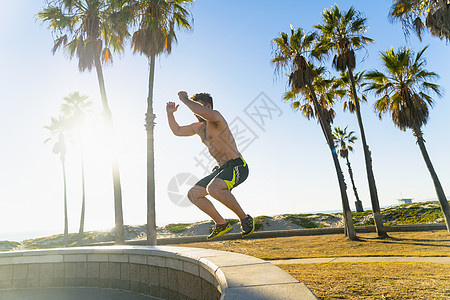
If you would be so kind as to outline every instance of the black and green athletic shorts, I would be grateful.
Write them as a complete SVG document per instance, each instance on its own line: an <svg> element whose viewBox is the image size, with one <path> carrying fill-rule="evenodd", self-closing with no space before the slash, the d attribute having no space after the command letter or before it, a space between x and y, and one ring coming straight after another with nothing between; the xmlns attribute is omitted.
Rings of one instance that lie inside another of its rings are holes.
<svg viewBox="0 0 450 300"><path fill-rule="evenodd" d="M213 169L211 174L198 181L195 185L201 186L206 188L209 183L215 178L219 178L225 181L230 191L237 186L246 180L249 172L247 163L245 161L242 157L238 157L240 158L233 159L226 162L221 166L217 166Z"/></svg>

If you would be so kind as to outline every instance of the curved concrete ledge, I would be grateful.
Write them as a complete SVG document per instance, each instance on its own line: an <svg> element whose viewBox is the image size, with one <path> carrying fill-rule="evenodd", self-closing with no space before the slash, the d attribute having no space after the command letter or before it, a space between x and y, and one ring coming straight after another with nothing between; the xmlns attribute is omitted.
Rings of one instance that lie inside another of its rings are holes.
<svg viewBox="0 0 450 300"><path fill-rule="evenodd" d="M270 263L256 258L240 254L205 249L159 246L109 246L107 247L91 247L22 251L16 251L0 253L0 289L15 289L61 287L94 287L127 290L166 299L317 299L306 286L284 271Z"/></svg>

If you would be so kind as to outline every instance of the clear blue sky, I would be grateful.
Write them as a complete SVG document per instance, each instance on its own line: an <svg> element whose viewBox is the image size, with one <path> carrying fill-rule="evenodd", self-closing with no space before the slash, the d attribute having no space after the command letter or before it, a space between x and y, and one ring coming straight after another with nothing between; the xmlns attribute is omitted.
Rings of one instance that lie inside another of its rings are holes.
<svg viewBox="0 0 450 300"><path fill-rule="evenodd" d="M272 52L271 40L282 31L288 32L290 24L308 31L321 20L322 10L333 5L334 1L217 1L199 0L191 10L195 19L193 32L178 34L179 42L170 56L163 56L157 61L154 103L157 124L155 131L157 225L172 223L206 220L207 216L192 206L182 207L170 201L168 192L170 180L179 173L189 173L200 179L205 171L196 165L195 158L200 158L204 148L198 137L180 138L173 136L167 125L165 106L166 101L177 101L177 92L185 89L188 93L207 92L212 94L216 108L232 123L253 132L246 137L255 139L242 152L250 167L250 175L246 182L234 190L245 211L255 216L333 210L341 210L339 191L331 156L316 121L308 121L280 99L287 86L285 77L274 81L273 67L270 63ZM86 152L87 191L86 230L112 227L114 223L112 184L107 147L102 138L100 94L95 73L79 73L75 59L70 61L62 52L50 53L53 43L51 31L34 18L45 1L24 0L3 2L5 13L0 21L0 80L1 84L0 137L2 141L0 160L0 240L36 235L40 232L59 233L63 231L63 198L61 166L57 157L43 141L49 135L42 126L50 124L50 117L57 115L63 98L75 90L87 96L94 102ZM144 126L148 80L147 58L132 54L128 49L123 55L114 55L114 63L104 67L107 94L115 120L119 147L125 224L142 224L146 222L146 200L145 171L146 137ZM398 197L411 197L418 201L436 197L431 179L411 132L403 132L394 127L388 116L381 122L373 111L372 95L362 109L368 142L373 156L373 163L381 206L394 205ZM416 50L429 44L426 54L429 69L441 75L439 82L446 91L450 80L448 46L442 41L426 36L422 44L413 35L409 41L405 40L400 24L389 24L387 17L390 1L337 1L340 7L347 10L352 4L367 16L369 27L367 34L376 42L358 53L357 70L379 68L379 50L407 45ZM450 143L448 137L450 104L446 93L443 99L437 99L424 133L430 155L445 191L450 194L450 161L447 154ZM77 232L81 207L79 153L77 145L71 145L67 159L70 232ZM365 208L370 208L370 203L362 151L359 140L351 157L356 183ZM262 91L279 110L261 128L244 112L251 110ZM359 136L355 116L343 112L339 103L335 125L347 126ZM193 114L181 105L175 117L183 124L195 121ZM235 216L218 203L219 210L227 217ZM354 208L354 195L349 187L350 206ZM179 193L187 192L187 186L182 186ZM243 147L244 139L237 142Z"/></svg>

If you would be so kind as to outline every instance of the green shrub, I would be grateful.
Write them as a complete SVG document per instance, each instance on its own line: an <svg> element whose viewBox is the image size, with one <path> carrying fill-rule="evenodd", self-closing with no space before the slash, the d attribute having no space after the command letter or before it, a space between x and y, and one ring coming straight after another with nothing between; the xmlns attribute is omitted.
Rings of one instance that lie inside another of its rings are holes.
<svg viewBox="0 0 450 300"><path fill-rule="evenodd" d="M426 208L418 206L413 207L398 207L395 209L385 210L382 214L384 220L386 225L401 224L418 224L429 223L435 221L436 219L443 218L443 213L439 207L434 207Z"/></svg>
<svg viewBox="0 0 450 300"><path fill-rule="evenodd" d="M315 224L312 220L316 219L313 217L308 217L307 215L303 214L287 214L289 215L285 215L288 220L293 223L304 228L322 228L325 226L322 224L318 224L320 225Z"/></svg>
<svg viewBox="0 0 450 300"><path fill-rule="evenodd" d="M170 224L165 227L171 232L174 233L179 233L184 232L187 228L187 227L191 225L192 224L183 223L179 223L181 224Z"/></svg>
<svg viewBox="0 0 450 300"><path fill-rule="evenodd" d="M231 226L232 224L232 226L237 223L240 222L238 219L225 219L226 221L230 223Z"/></svg>
<svg viewBox="0 0 450 300"><path fill-rule="evenodd" d="M259 216L254 218L255 222L255 231L259 231L264 229L264 226L270 226L268 222L273 217L265 216Z"/></svg>
<svg viewBox="0 0 450 300"><path fill-rule="evenodd" d="M352 215L353 219L360 219L368 215L371 215L372 214L372 210L365 210L367 211L359 212L352 212Z"/></svg>
<svg viewBox="0 0 450 300"><path fill-rule="evenodd" d="M0 251L6 251L11 250L19 246L20 244L20 243L13 241L0 241Z"/></svg>

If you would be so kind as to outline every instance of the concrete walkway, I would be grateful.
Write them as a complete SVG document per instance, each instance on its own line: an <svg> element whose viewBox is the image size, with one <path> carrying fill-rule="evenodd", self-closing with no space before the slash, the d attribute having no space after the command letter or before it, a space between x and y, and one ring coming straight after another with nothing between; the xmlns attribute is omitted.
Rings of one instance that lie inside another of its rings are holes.
<svg viewBox="0 0 450 300"><path fill-rule="evenodd" d="M275 265L288 264L300 264L323 263L334 263L349 262L353 263L358 262L407 262L430 263L450 263L450 257L330 257L326 258L312 258L296 259L274 260L268 261Z"/></svg>

